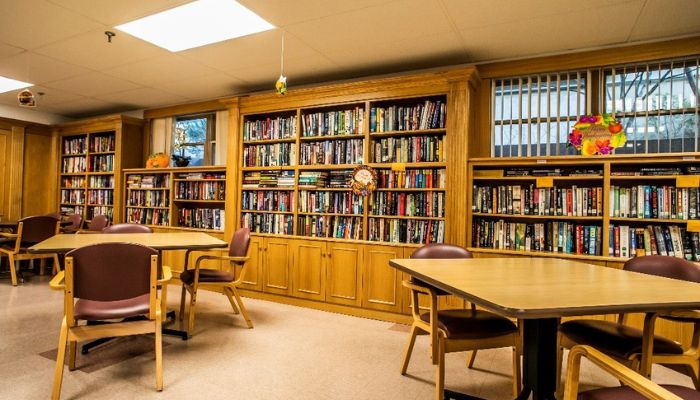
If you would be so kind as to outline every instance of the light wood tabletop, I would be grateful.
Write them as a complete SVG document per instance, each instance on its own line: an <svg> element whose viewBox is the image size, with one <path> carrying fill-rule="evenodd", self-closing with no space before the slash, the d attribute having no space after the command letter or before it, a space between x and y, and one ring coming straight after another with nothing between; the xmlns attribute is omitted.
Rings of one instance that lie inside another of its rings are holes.
<svg viewBox="0 0 700 400"><path fill-rule="evenodd" d="M56 235L44 241L30 247L27 251L35 253L42 253L65 252L77 248L97 243L120 242L135 243L143 245L159 250L198 249L223 248L228 246L228 243L202 232L180 232L174 233L169 233L108 234L62 234Z"/></svg>

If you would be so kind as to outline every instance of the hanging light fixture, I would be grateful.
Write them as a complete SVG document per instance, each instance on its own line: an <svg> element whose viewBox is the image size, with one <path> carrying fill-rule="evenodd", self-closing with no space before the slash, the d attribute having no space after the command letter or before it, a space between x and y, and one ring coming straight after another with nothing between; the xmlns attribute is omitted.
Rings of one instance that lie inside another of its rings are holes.
<svg viewBox="0 0 700 400"><path fill-rule="evenodd" d="M283 75L284 59L284 43L285 35L283 30L282 35L281 58L281 64L280 75L278 79L275 84L275 88L278 95L282 95L286 94L287 90L287 77Z"/></svg>

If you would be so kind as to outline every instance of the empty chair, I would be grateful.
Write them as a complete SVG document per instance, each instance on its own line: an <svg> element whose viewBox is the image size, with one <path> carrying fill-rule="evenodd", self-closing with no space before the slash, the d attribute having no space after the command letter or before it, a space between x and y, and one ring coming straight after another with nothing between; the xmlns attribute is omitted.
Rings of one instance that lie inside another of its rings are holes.
<svg viewBox="0 0 700 400"><path fill-rule="evenodd" d="M513 392L516 397L520 389L520 338L518 326L508 319L487 311L477 309L472 305L471 309L439 310L438 297L449 294L420 280L411 279L403 281L403 285L410 289L412 301L411 307L413 321L401 371L402 376L406 374L417 335L420 330L430 335L432 361L436 368L436 399L443 399L445 366L445 353L507 347L513 347ZM472 258L469 251L458 246L446 244L432 244L421 247L412 254L411 258L431 259ZM424 312L420 309L419 300L420 295L428 296L429 311Z"/></svg>
<svg viewBox="0 0 700 400"><path fill-rule="evenodd" d="M234 233L229 246L228 256L203 255L198 257L192 270L187 269L179 275L183 285L181 296L181 302L179 318L182 320L184 314L186 291L190 293L190 301L188 325L188 335L193 335L197 292L200 287L221 289L228 298L235 314L241 313L250 329L254 327L237 289L244 278L245 271L244 264L247 259L247 253L250 242L250 231L246 228L240 228ZM230 272L221 270L201 268L201 263L206 260L222 260L229 261L232 268ZM234 275L234 266L239 266L241 270L237 280Z"/></svg>
<svg viewBox="0 0 700 400"><path fill-rule="evenodd" d="M104 215L101 214L93 216L93 217L88 224L87 229L88 232L102 232L104 228L106 228L109 224L109 219Z"/></svg>
<svg viewBox="0 0 700 400"><path fill-rule="evenodd" d="M10 233L0 232L0 237L12 240L0 243L0 257L4 256L8 257L11 276L12 285L17 286L17 281L16 262L23 260L41 259L41 272L44 273L45 259L49 258L54 260L54 269L58 269L59 262L57 254L43 254L29 253L28 248L33 245L43 241L57 234L60 230L60 220L52 216L45 216L31 216L20 219L17 226L16 233Z"/></svg>
<svg viewBox="0 0 700 400"><path fill-rule="evenodd" d="M83 220L81 215L77 214L71 214L66 217L70 225L66 226L62 228L62 233L73 234L77 232L82 228L82 224Z"/></svg>
<svg viewBox="0 0 700 400"><path fill-rule="evenodd" d="M120 233L153 233L153 231L150 227L143 225L126 223L117 224L111 225L103 229L103 233L115 234Z"/></svg>
<svg viewBox="0 0 700 400"><path fill-rule="evenodd" d="M163 279L158 282L158 252L151 248L137 244L125 243L102 243L79 248L66 253L65 274L61 272L51 281L51 288L65 291L64 312L60 333L53 386L52 399L59 399L62 384L66 346L69 346L69 370L75 369L77 343L99 338L155 333L156 388L159 392L163 388L162 367L161 318L161 306L157 296L157 285L171 278L168 268L163 270ZM102 320L124 320L103 325ZM78 325L78 321L87 321L89 325Z"/></svg>

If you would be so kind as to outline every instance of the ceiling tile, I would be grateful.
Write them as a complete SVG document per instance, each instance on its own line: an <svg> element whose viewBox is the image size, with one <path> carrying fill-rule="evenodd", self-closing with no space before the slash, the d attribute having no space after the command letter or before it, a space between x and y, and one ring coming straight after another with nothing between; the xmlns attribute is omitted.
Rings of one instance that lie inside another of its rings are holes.
<svg viewBox="0 0 700 400"><path fill-rule="evenodd" d="M658 39L671 36L696 34L700 33L700 2L697 0L647 0L643 9L632 32L630 40L643 40Z"/></svg>
<svg viewBox="0 0 700 400"><path fill-rule="evenodd" d="M60 89L72 93L89 97L119 92L127 90L139 88L139 85L134 83L97 72L90 73L71 78L50 82L45 85L50 88Z"/></svg>
<svg viewBox="0 0 700 400"><path fill-rule="evenodd" d="M92 98L85 98L74 101L66 102L59 105L54 105L49 108L55 112L68 117L79 118L96 115L106 114L118 111L124 111L128 108L121 104L111 103Z"/></svg>
<svg viewBox="0 0 700 400"><path fill-rule="evenodd" d="M15 55L24 51L24 49L18 47L12 46L2 43L0 43L0 59L1 59Z"/></svg>
<svg viewBox="0 0 700 400"><path fill-rule="evenodd" d="M210 75L191 79L187 79L155 85L156 88L195 100L209 99L228 96L242 92L242 88L246 83L240 80L222 73L217 73Z"/></svg>
<svg viewBox="0 0 700 400"><path fill-rule="evenodd" d="M30 1L3 1L0 16L0 37L4 43L27 49L31 49L67 38L99 27L99 24L76 13L43 0L34 0Z"/></svg>
<svg viewBox="0 0 700 400"><path fill-rule="evenodd" d="M287 76L290 88L295 85L326 81L328 80L328 75L338 72L338 66L325 58L318 55L302 58L297 58L289 60L285 60L284 75ZM245 82L245 87L248 91L253 90L263 90L267 88L273 90L276 81L280 74L280 66L278 62L264 64L232 70L229 74Z"/></svg>
<svg viewBox="0 0 700 400"><path fill-rule="evenodd" d="M95 70L104 70L153 57L168 55L167 51L158 47L124 33L118 32L116 36L108 43L103 29L97 29L54 44L37 49L36 52L59 60Z"/></svg>
<svg viewBox="0 0 700 400"><path fill-rule="evenodd" d="M82 0L48 0L55 4L81 14L108 26L115 26L127 22L190 2L193 0L130 0L108 1Z"/></svg>
<svg viewBox="0 0 700 400"><path fill-rule="evenodd" d="M138 88L121 92L108 94L104 95L96 96L97 99L113 103L117 103L131 106L134 108L148 108L158 106L169 105L187 102L189 99L185 97L160 90L151 88Z"/></svg>
<svg viewBox="0 0 700 400"><path fill-rule="evenodd" d="M20 54L0 60L0 75L37 84L57 80L90 72L89 70L35 53L31 52L25 52Z"/></svg>
<svg viewBox="0 0 700 400"><path fill-rule="evenodd" d="M207 75L214 73L216 70L185 58L177 54L169 54L105 70L105 73L116 77L134 82L147 86L152 86L159 83L174 81Z"/></svg>
<svg viewBox="0 0 700 400"><path fill-rule="evenodd" d="M392 0L364 0L342 1L312 0L297 0L293 1L285 0L239 0L240 3L256 13L267 21L278 27L283 27L290 24L317 19L323 17L374 6L391 1Z"/></svg>

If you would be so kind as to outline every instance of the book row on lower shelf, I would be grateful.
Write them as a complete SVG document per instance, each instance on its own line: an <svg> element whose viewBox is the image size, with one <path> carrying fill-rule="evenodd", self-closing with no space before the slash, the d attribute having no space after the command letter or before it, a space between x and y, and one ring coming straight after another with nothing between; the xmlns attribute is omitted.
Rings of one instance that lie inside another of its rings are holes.
<svg viewBox="0 0 700 400"><path fill-rule="evenodd" d="M363 202L360 196L356 195L349 191L345 192L311 191L300 191L299 196L299 212L306 213L323 213L350 214L357 215L363 213Z"/></svg>
<svg viewBox="0 0 700 400"><path fill-rule="evenodd" d="M295 175L294 171L253 171L247 172L243 175L242 189L272 188L293 188L294 186Z"/></svg>
<svg viewBox="0 0 700 400"><path fill-rule="evenodd" d="M382 191L373 193L371 199L371 215L384 215L418 217L444 217L445 213L445 192L388 192Z"/></svg>
<svg viewBox="0 0 700 400"><path fill-rule="evenodd" d="M674 225L648 225L644 227L636 227L624 225L611 225L609 239L609 254L618 257L626 258L644 255L654 255L673 256L693 261L700 261L700 234L696 232L688 232L685 227Z"/></svg>
<svg viewBox="0 0 700 400"><path fill-rule="evenodd" d="M412 162L439 162L444 161L443 137L439 136L414 136L393 138L395 137L382 138L374 142L374 148L373 161L377 163Z"/></svg>
<svg viewBox="0 0 700 400"><path fill-rule="evenodd" d="M95 176L89 176L88 187L91 188L114 188L114 175L99 175ZM75 176L71 178L76 178Z"/></svg>
<svg viewBox="0 0 700 400"><path fill-rule="evenodd" d="M296 156L296 148L294 143L278 143L274 144L244 145L243 164L245 167L268 166L289 166L295 164Z"/></svg>
<svg viewBox="0 0 700 400"><path fill-rule="evenodd" d="M64 137L62 141L62 155L78 155L86 153L86 136L81 136L79 137Z"/></svg>
<svg viewBox="0 0 700 400"><path fill-rule="evenodd" d="M223 230L225 223L225 210L217 208L180 208L177 210L178 226L191 228L204 229Z"/></svg>
<svg viewBox="0 0 700 400"><path fill-rule="evenodd" d="M518 185L484 186L474 185L472 196L472 211L481 213L498 214L561 216L603 216L603 187L579 187L575 185L568 188L561 187L537 188L532 185L522 187Z"/></svg>
<svg viewBox="0 0 700 400"><path fill-rule="evenodd" d="M185 200L206 200L221 201L225 200L225 181L217 181L209 182L203 181L191 182L177 181L175 188L175 198Z"/></svg>
<svg viewBox="0 0 700 400"><path fill-rule="evenodd" d="M287 235L293 235L293 226L294 220L293 215L285 214L265 214L241 212L241 227L248 228L251 232L258 233L265 233Z"/></svg>
<svg viewBox="0 0 700 400"><path fill-rule="evenodd" d="M88 189L88 197L87 195L88 204L113 205L114 200L113 196L115 191L108 189Z"/></svg>
<svg viewBox="0 0 700 400"><path fill-rule="evenodd" d="M352 109L336 111L306 113L301 117L302 129L302 137L333 136L364 133L364 118L365 110L361 107L356 107Z"/></svg>
<svg viewBox="0 0 700 400"><path fill-rule="evenodd" d="M141 190L137 191L131 190L128 193L127 204L128 206L151 207L169 207L169 191L159 190L155 191L149 190Z"/></svg>
<svg viewBox="0 0 700 400"><path fill-rule="evenodd" d="M396 243L413 243L417 244L440 243L444 242L444 235L445 221L439 220L423 220L371 218L368 219L368 240Z"/></svg>
<svg viewBox="0 0 700 400"><path fill-rule="evenodd" d="M413 130L421 130L441 128L445 128L446 103L444 99L426 100L417 104L405 105L376 106L370 108L370 132L398 131Z"/></svg>
<svg viewBox="0 0 700 400"><path fill-rule="evenodd" d="M62 165L61 170L62 173L82 173L86 172L87 166L87 162L85 157L79 156L77 157L64 157L62 161Z"/></svg>
<svg viewBox="0 0 700 400"><path fill-rule="evenodd" d="M169 226L169 210L165 209L132 208L127 207L126 216L126 221L129 223L134 223L146 225L154 225Z"/></svg>
<svg viewBox="0 0 700 400"><path fill-rule="evenodd" d="M363 164L363 139L353 139L351 140L342 140L314 142L305 142L300 144L299 161L299 165L314 165L337 164Z"/></svg>
<svg viewBox="0 0 700 400"><path fill-rule="evenodd" d="M89 152L113 152L115 149L115 135L106 135L104 136L92 136L90 140L90 145Z"/></svg>
<svg viewBox="0 0 700 400"><path fill-rule="evenodd" d="M113 211L114 213L113 207L107 206L87 206L86 220L91 220L94 216L99 215L105 215L111 221L113 217Z"/></svg>
<svg viewBox="0 0 700 400"><path fill-rule="evenodd" d="M60 202L63 204L80 204L85 203L85 189L62 189L61 191Z"/></svg>
<svg viewBox="0 0 700 400"><path fill-rule="evenodd" d="M255 120L246 120L243 125L243 140L246 141L283 139L296 137L296 115L286 116L287 117L280 116L263 118Z"/></svg>
<svg viewBox="0 0 700 400"><path fill-rule="evenodd" d="M602 226L562 222L527 223L509 222L501 219L495 220L475 219L472 225L472 246L478 248L484 248L504 250L533 251L541 251L583 255L602 255Z"/></svg>
<svg viewBox="0 0 700 400"><path fill-rule="evenodd" d="M334 216L307 216L298 216L297 234L304 236L330 238L350 239L357 240L362 239L362 217Z"/></svg>
<svg viewBox="0 0 700 400"><path fill-rule="evenodd" d="M445 169L410 169L405 171L377 170L377 186L380 188L403 188L407 189L420 188L445 188L446 174Z"/></svg>
<svg viewBox="0 0 700 400"><path fill-rule="evenodd" d="M95 156L90 156L88 159L88 171L95 172L112 172L114 169L114 155L99 155Z"/></svg>
<svg viewBox="0 0 700 400"><path fill-rule="evenodd" d="M244 190L241 194L241 206L243 210L271 211L288 212L292 212L294 207L294 197L292 191L250 191Z"/></svg>
<svg viewBox="0 0 700 400"><path fill-rule="evenodd" d="M85 209L85 207L81 205L70 205L62 204L60 207L60 213L63 215L77 214L82 215Z"/></svg>
<svg viewBox="0 0 700 400"><path fill-rule="evenodd" d="M610 202L611 206L609 215L613 217L679 219L700 219L700 191L697 187L687 188L678 188L674 186L663 186L641 185L630 187L613 186L610 189Z"/></svg>

